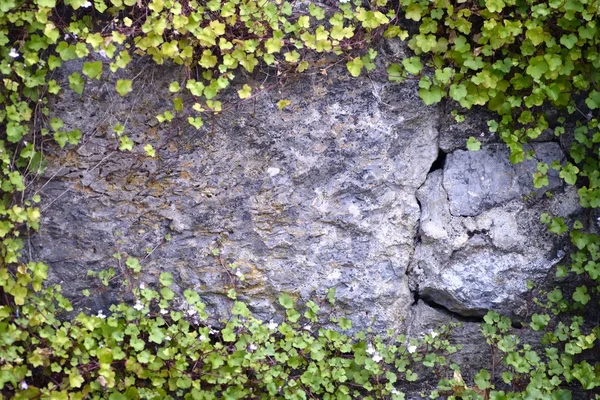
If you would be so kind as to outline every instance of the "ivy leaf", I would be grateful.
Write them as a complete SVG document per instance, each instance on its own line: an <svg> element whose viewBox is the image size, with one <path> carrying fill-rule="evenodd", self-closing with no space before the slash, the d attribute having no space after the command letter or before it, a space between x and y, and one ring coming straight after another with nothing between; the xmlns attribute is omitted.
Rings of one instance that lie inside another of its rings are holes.
<svg viewBox="0 0 600 400"><path fill-rule="evenodd" d="M200 129L204 124L202 119L200 118L202 117L188 117L188 123L196 128L196 129Z"/></svg>
<svg viewBox="0 0 600 400"><path fill-rule="evenodd" d="M432 85L429 89L423 88L419 89L419 95L426 105L431 105L439 102L444 96L445 92L440 87L436 85Z"/></svg>
<svg viewBox="0 0 600 400"><path fill-rule="evenodd" d="M81 71L91 79L100 79L102 72L103 65L101 61L96 61L94 62L85 62Z"/></svg>
<svg viewBox="0 0 600 400"><path fill-rule="evenodd" d="M283 110L286 107L291 104L291 101L286 99L282 99L277 102L277 106L279 110Z"/></svg>
<svg viewBox="0 0 600 400"><path fill-rule="evenodd" d="M579 303L583 304L581 305L585 305L591 300L591 296L588 293L587 288L586 286L581 286L577 288L573 294L572 298Z"/></svg>
<svg viewBox="0 0 600 400"><path fill-rule="evenodd" d="M76 388L80 388L81 386L85 381L84 379L76 369L74 369L74 370L69 376L69 380L70 386Z"/></svg>
<svg viewBox="0 0 600 400"><path fill-rule="evenodd" d="M251 92L252 90L250 86L246 84L244 84L243 88L239 90L238 89L238 94L241 99L245 99L250 97L251 96Z"/></svg>
<svg viewBox="0 0 600 400"><path fill-rule="evenodd" d="M352 76L357 77L359 76L363 67L363 62L358 56L351 61L346 64L348 70Z"/></svg>
<svg viewBox="0 0 600 400"><path fill-rule="evenodd" d="M406 8L405 15L407 19L411 19L415 21L420 21L422 16L422 11L421 7L419 3L415 3L411 4Z"/></svg>
<svg viewBox="0 0 600 400"><path fill-rule="evenodd" d="M82 75L77 72L73 72L68 78L69 83L69 87L76 93L81 95L83 92L84 84L84 80L82 76Z"/></svg>
<svg viewBox="0 0 600 400"><path fill-rule="evenodd" d="M137 258L129 257L126 262L126 264L132 271L136 272L140 272L141 270L141 264L140 266L139 261Z"/></svg>
<svg viewBox="0 0 600 400"><path fill-rule="evenodd" d="M116 90L119 94L119 95L123 97L125 96L132 91L132 82L131 80L127 80L119 79L116 83Z"/></svg>
<svg viewBox="0 0 600 400"><path fill-rule="evenodd" d="M294 304L294 300L293 299L289 294L284 293L279 296L279 302L284 308L289 309L293 308Z"/></svg>
<svg viewBox="0 0 600 400"><path fill-rule="evenodd" d="M410 370L406 370L406 380L409 382L413 382L417 380L418 376L418 375Z"/></svg>
<svg viewBox="0 0 600 400"><path fill-rule="evenodd" d="M131 151L133 150L134 142L126 136L122 136L118 139L120 140L119 150L124 151Z"/></svg>
<svg viewBox="0 0 600 400"><path fill-rule="evenodd" d="M600 108L600 92L595 90L592 90L585 101L586 105L591 109L595 109Z"/></svg>
<svg viewBox="0 0 600 400"><path fill-rule="evenodd" d="M467 149L470 151L479 151L481 147L481 142L474 137L472 136L470 137L469 137L466 143Z"/></svg>
<svg viewBox="0 0 600 400"><path fill-rule="evenodd" d="M549 67L545 59L541 56L531 58L529 62L529 66L527 67L526 72L535 79L538 80L548 71Z"/></svg>
<svg viewBox="0 0 600 400"><path fill-rule="evenodd" d="M399 64L393 63L388 67L386 72L388 73L388 80L391 82L403 82L405 79L402 73L402 68Z"/></svg>
<svg viewBox="0 0 600 400"><path fill-rule="evenodd" d="M550 316L546 314L540 314L534 313L531 318L531 320L530 325L533 330L538 331L539 331L545 328L550 320Z"/></svg>
<svg viewBox="0 0 600 400"><path fill-rule="evenodd" d="M490 374L487 370L483 369L481 369L474 377L474 381L477 386L480 390L485 390L491 387L490 378Z"/></svg>
<svg viewBox="0 0 600 400"><path fill-rule="evenodd" d="M578 40L577 36L572 33L568 35L565 34L560 37L560 43L568 49L570 50L574 47Z"/></svg>
<svg viewBox="0 0 600 400"><path fill-rule="evenodd" d="M169 272L164 272L160 274L159 282L160 280L161 285L168 287L170 287L173 283L173 277L171 273Z"/></svg>
<svg viewBox="0 0 600 400"><path fill-rule="evenodd" d="M506 5L504 1L502 0L485 0L485 4L487 9L491 12L494 13L498 13L502 11L502 10Z"/></svg>
<svg viewBox="0 0 600 400"><path fill-rule="evenodd" d="M175 93L180 91L181 89L179 83L176 81L172 82L171 82L169 86L169 90L171 93Z"/></svg>
<svg viewBox="0 0 600 400"><path fill-rule="evenodd" d="M156 155L156 152L152 145L150 144L146 144L144 147L144 149L146 153L149 157L153 157L153 159Z"/></svg>
<svg viewBox="0 0 600 400"><path fill-rule="evenodd" d="M423 67L420 58L415 56L416 57L412 57L405 59L402 60L402 63L407 72L411 73L413 75L418 75L421 71Z"/></svg>
<svg viewBox="0 0 600 400"><path fill-rule="evenodd" d="M579 168L571 163L568 163L564 166L563 166L559 174L560 177L567 183L571 185L573 185L576 183L578 174L579 172Z"/></svg>

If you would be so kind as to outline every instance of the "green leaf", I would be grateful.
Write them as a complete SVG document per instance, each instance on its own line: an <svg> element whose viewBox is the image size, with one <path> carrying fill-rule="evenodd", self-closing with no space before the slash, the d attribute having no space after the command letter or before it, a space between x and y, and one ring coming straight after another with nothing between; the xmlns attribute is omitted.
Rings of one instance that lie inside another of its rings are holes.
<svg viewBox="0 0 600 400"><path fill-rule="evenodd" d="M102 72L103 65L101 61L97 61L93 62L88 62L84 63L82 71L86 75L91 79L100 79Z"/></svg>
<svg viewBox="0 0 600 400"><path fill-rule="evenodd" d="M286 99L282 99L277 102L277 106L279 110L283 110L283 109L291 104L291 101Z"/></svg>
<svg viewBox="0 0 600 400"><path fill-rule="evenodd" d="M359 76L363 67L363 62L360 57L356 57L351 61L346 64L348 70L352 76L357 77Z"/></svg>
<svg viewBox="0 0 600 400"><path fill-rule="evenodd" d="M196 128L196 129L200 129L204 124L202 119L200 118L202 117L188 117L188 123Z"/></svg>
<svg viewBox="0 0 600 400"><path fill-rule="evenodd" d="M568 163L564 166L563 166L559 174L560 177L567 183L571 185L573 185L576 183L578 174L579 172L579 168L574 165L570 163Z"/></svg>
<svg viewBox="0 0 600 400"><path fill-rule="evenodd" d="M474 381L477 386L480 390L484 390L489 388L491 387L490 378L490 374L487 370L483 369L482 369L474 376Z"/></svg>
<svg viewBox="0 0 600 400"><path fill-rule="evenodd" d="M173 283L173 277L171 273L169 272L164 272L160 274L160 281L161 285L168 287L170 287Z"/></svg>
<svg viewBox="0 0 600 400"><path fill-rule="evenodd" d="M169 90L171 93L175 93L180 91L181 90L180 86L178 82L174 81L175 82L171 82L169 86Z"/></svg>
<svg viewBox="0 0 600 400"><path fill-rule="evenodd" d="M418 75L421 71L423 67L423 66L419 57L409 57L411 58L404 59L403 58L402 63L407 72L411 73L413 75Z"/></svg>
<svg viewBox="0 0 600 400"><path fill-rule="evenodd" d="M121 79L117 80L115 88L119 95L123 97L125 96L132 91L132 81L130 80L126 80Z"/></svg>
<svg viewBox="0 0 600 400"><path fill-rule="evenodd" d="M469 137L466 144L469 151L479 151L481 147L481 142L474 137L472 136L470 137Z"/></svg>
<svg viewBox="0 0 600 400"><path fill-rule="evenodd" d="M239 90L238 89L238 94L241 99L245 99L250 97L251 95L252 88L249 85L245 84L244 84L243 88Z"/></svg>
<svg viewBox="0 0 600 400"><path fill-rule="evenodd" d="M289 295L285 293L284 293L279 296L279 302L284 308L289 309L293 308L294 306L294 302L293 298Z"/></svg>
<svg viewBox="0 0 600 400"><path fill-rule="evenodd" d="M388 80L391 82L403 82L405 79L403 75L403 70L401 66L399 64L393 63L388 67L386 72L388 73Z"/></svg>
<svg viewBox="0 0 600 400"><path fill-rule="evenodd" d="M444 96L445 92L442 88L437 85L432 85L429 89L423 88L419 89L419 95L426 105L431 105L440 102Z"/></svg>
<svg viewBox="0 0 600 400"><path fill-rule="evenodd" d="M146 153L149 157L153 157L153 159L156 155L156 152L152 145L150 144L146 144L144 147L144 149Z"/></svg>
<svg viewBox="0 0 600 400"><path fill-rule="evenodd" d="M82 76L82 75L77 72L73 72L68 78L69 83L69 87L78 94L82 94L83 93L84 85L84 80Z"/></svg>
<svg viewBox="0 0 600 400"><path fill-rule="evenodd" d="M121 136L119 139L120 143L119 148L119 150L124 151L131 151L133 150L134 142L126 136Z"/></svg>
<svg viewBox="0 0 600 400"><path fill-rule="evenodd" d="M585 286L581 286L577 288L572 297L573 299L574 300L583 305L585 305L591 300L591 296L588 293L587 287Z"/></svg>
<svg viewBox="0 0 600 400"><path fill-rule="evenodd" d="M592 90L585 101L586 105L591 109L595 109L600 108L600 92L595 90Z"/></svg>
<svg viewBox="0 0 600 400"><path fill-rule="evenodd" d="M141 264L140 266L139 261L137 258L129 257L126 262L127 267L128 267L132 270L137 273L141 271Z"/></svg>
<svg viewBox="0 0 600 400"><path fill-rule="evenodd" d="M37 4L41 7L47 7L52 8L56 6L56 0L37 0Z"/></svg>
<svg viewBox="0 0 600 400"><path fill-rule="evenodd" d="M405 16L407 19L411 19L415 21L420 21L422 16L423 11L419 3L413 3L408 6L405 11Z"/></svg>

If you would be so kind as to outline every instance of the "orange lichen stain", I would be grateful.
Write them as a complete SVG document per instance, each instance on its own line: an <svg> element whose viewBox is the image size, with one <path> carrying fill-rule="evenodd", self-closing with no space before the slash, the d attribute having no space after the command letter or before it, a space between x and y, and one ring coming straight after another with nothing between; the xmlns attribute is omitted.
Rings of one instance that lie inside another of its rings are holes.
<svg viewBox="0 0 600 400"><path fill-rule="evenodd" d="M171 140L167 146L168 151L173 152L178 152L178 148L175 142Z"/></svg>
<svg viewBox="0 0 600 400"><path fill-rule="evenodd" d="M88 194L94 194L95 192L87 186L85 186L78 182L75 182L73 187L75 191L82 192Z"/></svg>
<svg viewBox="0 0 600 400"><path fill-rule="evenodd" d="M183 180L191 180L191 176L187 171L183 171L179 174L179 178Z"/></svg>

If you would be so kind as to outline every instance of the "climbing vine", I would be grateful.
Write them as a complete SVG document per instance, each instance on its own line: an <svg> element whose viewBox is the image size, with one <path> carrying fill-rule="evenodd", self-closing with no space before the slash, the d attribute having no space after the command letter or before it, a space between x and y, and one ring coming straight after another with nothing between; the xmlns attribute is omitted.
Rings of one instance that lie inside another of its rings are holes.
<svg viewBox="0 0 600 400"><path fill-rule="evenodd" d="M542 334L543 351L522 343L508 319L491 311L481 329L492 351L493 370L480 370L467 385L450 356L460 349L448 341L449 326L416 339L390 334L385 338L368 333L350 333L351 322L334 314L334 294L299 306L289 294L279 297L284 321L257 321L232 290L231 318L218 328L210 328L199 294L187 289L180 298L170 288L172 276L162 273L159 288L135 283L143 265L132 257L125 262L134 279L127 284L137 300L133 305L119 304L97 314L65 318L74 309L57 286L45 284L48 268L42 261L23 262L24 235L40 226L39 196L25 197L27 187L44 168L43 144L53 139L61 148L78 144L82 131L64 129L64 122L49 112L47 99L68 89L84 97L88 82L105 79L127 67L135 57L150 57L156 64L173 63L187 68L187 80L169 84L173 108L155 117L160 124L179 116L196 129L224 109L218 95L230 85L235 76L264 66L276 76L321 69L328 54L344 62L352 77L384 67L391 82L418 79L419 95L428 106L446 99L457 107L456 118L462 120L461 110L483 105L498 116L487 124L509 147L513 164L537 157L529 143L544 134L566 137L567 161L539 162L532 181L537 189L548 185L548 174L555 173L569 185L577 185L581 207L600 208L599 134L598 111L600 104L599 2L594 0L441 0L302 2L275 0L1 0L0 5L0 189L0 393L9 397L63 399L90 398L126 399L180 397L196 399L277 398L296 399L405 398L399 387L419 379L420 374L433 374L440 383L428 396L471 399L571 398L573 385L598 397L600 366L593 356L598 350L599 324L584 319L585 309L598 307L600 237L592 232L595 221L575 221L570 227L565 220L545 213L541 219L552 233L570 236L573 246L570 263L558 267L556 276L578 275L578 287L554 289L540 294L528 328ZM378 58L376 43L382 40L405 40L415 55L386 63ZM122 152L135 150L123 124L114 125L115 143ZM61 83L54 75L64 62L79 60L81 67ZM136 88L136 79L115 79L115 91L125 98ZM241 102L268 89L244 84L237 92ZM482 144L472 136L465 145L476 152ZM142 146L148 158L157 156L151 142ZM280 110L291 104L286 98L276 102ZM107 283L111 276L100 272L97 278Z"/></svg>

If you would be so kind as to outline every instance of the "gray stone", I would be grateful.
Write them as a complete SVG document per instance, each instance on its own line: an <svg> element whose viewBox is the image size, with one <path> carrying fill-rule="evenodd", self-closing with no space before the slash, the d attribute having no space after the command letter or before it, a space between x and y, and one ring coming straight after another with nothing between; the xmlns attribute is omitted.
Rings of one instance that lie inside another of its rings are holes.
<svg viewBox="0 0 600 400"><path fill-rule="evenodd" d="M531 176L535 172L538 161L549 164L556 160L562 160L564 156L558 144L550 142L532 144L531 147L535 154L536 158L517 164L511 164L509 160L509 152L506 146L501 144L492 144L484 147L477 152L458 150L448 155L447 161L444 171L443 185L450 200L450 213L455 216L476 216L484 210L507 202L511 200L534 194L538 196L561 185L561 181L554 170L549 171L549 186L539 189L534 189Z"/></svg>
<svg viewBox="0 0 600 400"><path fill-rule="evenodd" d="M513 199L500 206L484 211L480 209L475 217L452 214L452 198L446 194L444 185L447 169L433 172L417 193L422 209L420 228L420 242L416 249L411 271L413 278L411 285L423 298L438 304L463 316L482 316L490 309L520 319L527 314L527 302L523 295L527 292L526 280L540 282L545 280L551 268L562 259L564 242L549 234L539 222L540 213L549 209L555 211L558 216L571 217L579 212L574 188L566 188L564 194L538 200L535 204L529 204L520 199ZM489 152L485 150L468 156L472 165L484 164L473 159L479 155L483 160L490 160Z"/></svg>
<svg viewBox="0 0 600 400"><path fill-rule="evenodd" d="M275 314L278 294L286 291L305 299L330 287L336 287L340 305L358 327L369 327L374 319L377 329L400 326L412 301L406 273L413 252L420 211L415 196L437 155L437 110L416 104L414 88L394 86L364 78L354 80L334 71L332 77L303 78L283 87L280 93L268 93L240 103L234 88L224 96L225 113L206 119L206 125L199 132L186 123L187 115L177 116L171 124L154 126L154 116L170 108L167 88L171 80L181 80L181 71L137 66L123 76L137 76L141 68L149 68L134 83L134 91L122 100L113 90L115 80L88 84L83 99L67 91L51 105L54 115L63 119L67 129L80 128L84 133L83 145L68 150L49 149L49 167L38 187L45 205L41 230L32 240L34 256L49 262L53 281L61 281L68 295L91 308L103 308L123 294L116 284L104 302L82 298L79 292L93 284L85 271L113 268L119 273L113 282L129 279L122 262L129 256L140 258L143 269L141 280L153 285L161 272L173 272L178 291L191 287L200 293L212 312L225 318L229 301L225 293L233 286L259 316L269 318ZM111 127L120 121L136 145L133 153L119 152ZM158 156L154 159L144 155L143 143L153 144ZM275 102L283 98L291 100L291 106L279 112ZM235 263L246 280L238 279L228 265ZM393 93L393 103L379 100ZM121 262L111 256L121 252ZM211 255L218 248L220 256Z"/></svg>

